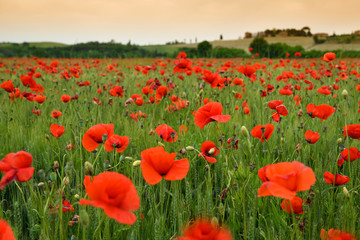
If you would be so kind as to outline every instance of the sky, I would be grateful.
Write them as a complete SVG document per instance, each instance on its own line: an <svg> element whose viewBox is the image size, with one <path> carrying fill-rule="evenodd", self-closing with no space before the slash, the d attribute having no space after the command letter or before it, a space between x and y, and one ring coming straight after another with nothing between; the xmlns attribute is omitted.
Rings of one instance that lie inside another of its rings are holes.
<svg viewBox="0 0 360 240"><path fill-rule="evenodd" d="M276 28L295 28L300 29L305 26L309 26L312 33L325 32L331 34L342 34L360 30L360 0L201 0L45 0L0 0L0 42L34 42L47 41L71 44L91 41L108 42L112 40L124 44L129 42L140 45L161 44L176 40L189 42L208 40L218 40L221 33L224 40L231 40L243 38L245 32L256 32Z"/></svg>

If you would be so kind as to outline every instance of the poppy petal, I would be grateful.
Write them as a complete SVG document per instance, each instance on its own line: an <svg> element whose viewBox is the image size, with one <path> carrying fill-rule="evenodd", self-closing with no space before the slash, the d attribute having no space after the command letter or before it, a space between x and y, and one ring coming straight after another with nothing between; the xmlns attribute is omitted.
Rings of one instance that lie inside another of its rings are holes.
<svg viewBox="0 0 360 240"><path fill-rule="evenodd" d="M32 155L30 153L23 151L19 151L13 156L11 164L13 168L17 168L18 169L22 168L26 168L30 167L31 164L33 159Z"/></svg>
<svg viewBox="0 0 360 240"><path fill-rule="evenodd" d="M229 115L214 115L216 116L211 116L210 118L218 122L226 122L230 120L231 116Z"/></svg>
<svg viewBox="0 0 360 240"><path fill-rule="evenodd" d="M17 170L17 172L16 177L19 182L25 182L32 178L34 170L36 170L32 167L27 167L29 168L21 168Z"/></svg>
<svg viewBox="0 0 360 240"><path fill-rule="evenodd" d="M289 200L296 196L296 192L291 191L284 187L274 182L266 182L262 184L258 190L258 196L271 196L280 197L285 199L289 199Z"/></svg>
<svg viewBox="0 0 360 240"><path fill-rule="evenodd" d="M174 163L168 172L164 177L167 180L173 181L174 180L182 180L187 175L189 168L189 163L188 159L182 159L180 160L174 161Z"/></svg>
<svg viewBox="0 0 360 240"><path fill-rule="evenodd" d="M109 206L105 206L107 207L103 208L105 213L109 217L114 219L119 222L123 224L130 225L134 224L136 221L136 215L131 212L121 209Z"/></svg>
<svg viewBox="0 0 360 240"><path fill-rule="evenodd" d="M160 182L162 178L162 176L147 162L143 160L141 162L141 168L143 176L146 182L150 184L150 185L154 185Z"/></svg>

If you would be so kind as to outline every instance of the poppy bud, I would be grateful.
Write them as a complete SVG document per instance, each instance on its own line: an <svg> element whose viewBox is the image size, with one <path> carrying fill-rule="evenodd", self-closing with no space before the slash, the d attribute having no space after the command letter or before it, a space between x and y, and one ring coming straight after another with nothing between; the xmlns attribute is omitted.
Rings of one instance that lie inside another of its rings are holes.
<svg viewBox="0 0 360 240"><path fill-rule="evenodd" d="M214 216L211 220L211 223L214 225L218 225L218 219L215 217Z"/></svg>
<svg viewBox="0 0 360 240"><path fill-rule="evenodd" d="M299 110L297 115L299 116L297 117L301 117L303 114L303 110L301 109Z"/></svg>
<svg viewBox="0 0 360 240"><path fill-rule="evenodd" d="M137 160L133 162L133 167L137 167L140 166L141 162L141 160Z"/></svg>
<svg viewBox="0 0 360 240"><path fill-rule="evenodd" d="M44 186L44 182L39 182L37 186L40 187Z"/></svg>
<svg viewBox="0 0 360 240"><path fill-rule="evenodd" d="M345 88L342 92L342 96L344 97L345 100L348 96L348 93L346 89Z"/></svg>
<svg viewBox="0 0 360 240"><path fill-rule="evenodd" d="M183 99L184 98L186 98L186 93L184 91L182 94Z"/></svg>
<svg viewBox="0 0 360 240"><path fill-rule="evenodd" d="M342 138L338 138L337 140L337 144L341 144L343 140Z"/></svg>
<svg viewBox="0 0 360 240"><path fill-rule="evenodd" d="M343 187L343 193L345 197L350 197L350 195L346 187Z"/></svg>
<svg viewBox="0 0 360 240"><path fill-rule="evenodd" d="M159 142L158 141L158 146L166 147L165 146L163 143Z"/></svg>
<svg viewBox="0 0 360 240"><path fill-rule="evenodd" d="M85 165L85 174L88 175L92 176L94 175L94 171L93 166L90 162L86 161L84 165Z"/></svg>
<svg viewBox="0 0 360 240"><path fill-rule="evenodd" d="M59 169L59 162L58 161L54 161L53 168L55 171Z"/></svg>
<svg viewBox="0 0 360 240"><path fill-rule="evenodd" d="M180 153L184 155L186 154L186 150L183 148L179 150L179 154Z"/></svg>
<svg viewBox="0 0 360 240"><path fill-rule="evenodd" d="M124 160L128 160L132 161L133 159L133 158L128 156L124 158L126 159Z"/></svg>
<svg viewBox="0 0 360 240"><path fill-rule="evenodd" d="M50 177L51 181L54 181L52 182L56 181L57 177L56 173L55 172L51 172L53 173L50 173Z"/></svg>
<svg viewBox="0 0 360 240"><path fill-rule="evenodd" d="M79 217L81 218L79 218L82 225L87 226L89 225L89 216L87 212L85 211L87 210L81 210L79 214Z"/></svg>
<svg viewBox="0 0 360 240"><path fill-rule="evenodd" d="M62 181L63 185L68 185L70 181L69 178L70 177L64 177Z"/></svg>
<svg viewBox="0 0 360 240"><path fill-rule="evenodd" d="M79 127L83 127L84 126L84 122L81 118L79 121Z"/></svg>
<svg viewBox="0 0 360 240"><path fill-rule="evenodd" d="M213 155L215 153L216 149L217 148L211 148L208 152L209 155Z"/></svg>
<svg viewBox="0 0 360 240"><path fill-rule="evenodd" d="M184 148L188 151L194 151L194 147L190 146L186 146L188 147Z"/></svg>
<svg viewBox="0 0 360 240"><path fill-rule="evenodd" d="M150 136L154 134L155 132L152 128L149 132L149 134Z"/></svg>
<svg viewBox="0 0 360 240"><path fill-rule="evenodd" d="M244 126L242 126L241 129L241 131L244 137L248 138L249 137L249 133L246 127Z"/></svg>
<svg viewBox="0 0 360 240"><path fill-rule="evenodd" d="M284 142L284 137L281 137L281 142Z"/></svg>
<svg viewBox="0 0 360 240"><path fill-rule="evenodd" d="M73 149L73 143L69 143L66 147L67 152L68 151L72 151Z"/></svg>
<svg viewBox="0 0 360 240"><path fill-rule="evenodd" d="M39 169L37 173L39 178L43 180L45 179L45 171L42 169L40 169L40 171Z"/></svg>
<svg viewBox="0 0 360 240"><path fill-rule="evenodd" d="M202 88L199 92L199 95L202 95L203 94L203 90Z"/></svg>
<svg viewBox="0 0 360 240"><path fill-rule="evenodd" d="M111 107L113 104L113 99L111 98L109 98L108 103Z"/></svg>

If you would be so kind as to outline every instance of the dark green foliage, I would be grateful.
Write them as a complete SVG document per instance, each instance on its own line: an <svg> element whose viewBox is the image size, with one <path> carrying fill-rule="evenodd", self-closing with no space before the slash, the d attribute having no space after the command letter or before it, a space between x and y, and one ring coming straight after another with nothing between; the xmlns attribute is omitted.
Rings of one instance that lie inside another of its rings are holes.
<svg viewBox="0 0 360 240"><path fill-rule="evenodd" d="M208 41L204 41L200 43L199 43L197 47L197 49L199 57L211 57L212 47L212 46Z"/></svg>
<svg viewBox="0 0 360 240"><path fill-rule="evenodd" d="M260 57L261 56L267 56L268 54L269 49L269 45L267 41L263 38L256 37L258 38L253 38L255 39L251 42L249 47L252 48L254 53L258 53Z"/></svg>
<svg viewBox="0 0 360 240"><path fill-rule="evenodd" d="M229 48L215 47L212 52L212 57L217 58L248 58L249 56L243 49Z"/></svg>

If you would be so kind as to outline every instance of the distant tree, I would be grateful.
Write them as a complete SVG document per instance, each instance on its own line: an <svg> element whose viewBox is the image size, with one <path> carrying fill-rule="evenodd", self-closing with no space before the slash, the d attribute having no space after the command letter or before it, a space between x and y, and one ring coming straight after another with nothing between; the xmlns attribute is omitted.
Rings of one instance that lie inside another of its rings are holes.
<svg viewBox="0 0 360 240"><path fill-rule="evenodd" d="M252 38L252 33L248 32L245 32L245 34L244 38Z"/></svg>
<svg viewBox="0 0 360 240"><path fill-rule="evenodd" d="M223 40L223 36L224 35L220 34L220 40Z"/></svg>
<svg viewBox="0 0 360 240"><path fill-rule="evenodd" d="M251 42L249 47L253 49L252 53L257 53L261 56L267 56L268 54L269 49L269 45L267 41L264 38L258 37Z"/></svg>
<svg viewBox="0 0 360 240"><path fill-rule="evenodd" d="M199 43L197 47L198 55L200 57L209 57L211 56L212 46L208 41L204 41L200 43Z"/></svg>
<svg viewBox="0 0 360 240"><path fill-rule="evenodd" d="M312 34L310 28L307 26L304 27L300 30L304 32L305 32L306 36L312 36Z"/></svg>

